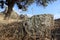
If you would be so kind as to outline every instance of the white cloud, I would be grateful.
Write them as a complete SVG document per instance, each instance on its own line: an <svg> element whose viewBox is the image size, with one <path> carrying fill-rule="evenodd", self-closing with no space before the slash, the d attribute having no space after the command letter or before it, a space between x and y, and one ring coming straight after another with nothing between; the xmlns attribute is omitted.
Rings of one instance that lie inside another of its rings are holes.
<svg viewBox="0 0 60 40"><path fill-rule="evenodd" d="M27 14L27 16L32 17L34 15L30 14Z"/></svg>
<svg viewBox="0 0 60 40"><path fill-rule="evenodd" d="M60 18L60 14L54 14L54 19L56 19Z"/></svg>

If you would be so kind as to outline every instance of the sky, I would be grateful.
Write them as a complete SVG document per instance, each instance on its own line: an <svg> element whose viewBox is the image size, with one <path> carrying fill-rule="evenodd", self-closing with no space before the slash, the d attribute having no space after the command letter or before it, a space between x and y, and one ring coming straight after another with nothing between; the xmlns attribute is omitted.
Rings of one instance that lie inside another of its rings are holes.
<svg viewBox="0 0 60 40"><path fill-rule="evenodd" d="M19 15L22 14L27 14L29 16L42 14L50 14L54 15L54 17L55 19L60 18L60 0L58 0L53 3L47 4L49 5L45 8L41 6L37 6L34 2L33 4L29 6L27 11L23 11L19 9L18 8L16 4L14 6L13 10L19 14ZM1 10L1 9L0 8L0 10Z"/></svg>

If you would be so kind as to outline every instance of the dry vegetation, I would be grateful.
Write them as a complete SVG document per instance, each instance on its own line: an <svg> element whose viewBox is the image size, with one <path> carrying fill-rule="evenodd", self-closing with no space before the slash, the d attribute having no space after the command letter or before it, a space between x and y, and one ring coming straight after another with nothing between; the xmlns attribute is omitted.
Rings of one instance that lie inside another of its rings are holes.
<svg viewBox="0 0 60 40"><path fill-rule="evenodd" d="M0 13L0 23L5 23L6 24L14 22L19 21L19 16L16 12L12 11L11 15L8 21L8 19L6 20L4 20L4 16L6 16L2 13Z"/></svg>
<svg viewBox="0 0 60 40"><path fill-rule="evenodd" d="M23 28L22 24L23 22L21 20L15 19L11 19L11 18L8 20L3 20L4 16L5 15L0 15L0 40L21 40L21 36L22 37L25 35L23 34L22 34L21 30L24 30L21 28ZM20 21L21 21L21 22L20 23ZM21 34L23 35L20 35ZM21 26L22 26L22 27L21 27Z"/></svg>

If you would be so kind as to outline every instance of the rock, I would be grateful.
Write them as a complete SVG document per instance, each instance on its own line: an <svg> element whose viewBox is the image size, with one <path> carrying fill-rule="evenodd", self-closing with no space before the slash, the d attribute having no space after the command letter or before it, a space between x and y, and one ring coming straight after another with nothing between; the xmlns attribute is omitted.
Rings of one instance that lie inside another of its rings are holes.
<svg viewBox="0 0 60 40"><path fill-rule="evenodd" d="M52 28L54 24L53 15L49 14L42 14L40 15L35 15L33 16L24 23L27 25L24 25L27 32L31 37L32 34L33 36L35 32L37 36L38 35L42 35L42 37L46 36L47 33L48 38L50 34L51 36L50 31L51 33L51 28Z"/></svg>

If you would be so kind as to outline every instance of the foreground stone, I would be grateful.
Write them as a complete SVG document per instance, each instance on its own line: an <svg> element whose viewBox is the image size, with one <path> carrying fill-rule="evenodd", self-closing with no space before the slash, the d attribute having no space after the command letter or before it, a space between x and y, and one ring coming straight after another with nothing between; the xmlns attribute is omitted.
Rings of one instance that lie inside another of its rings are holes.
<svg viewBox="0 0 60 40"><path fill-rule="evenodd" d="M51 29L53 29L54 26L54 19L53 19L53 15L50 14L41 14L41 15L36 15L31 17L30 19L27 20L27 21L26 20L24 24L26 24L24 25L25 26L25 29L26 31L29 34L29 36L36 36L35 38L39 37L40 40L43 40L43 39L45 40L46 39L48 40L48 39L51 40ZM40 37L42 37L40 38ZM42 38L42 39L41 39Z"/></svg>

